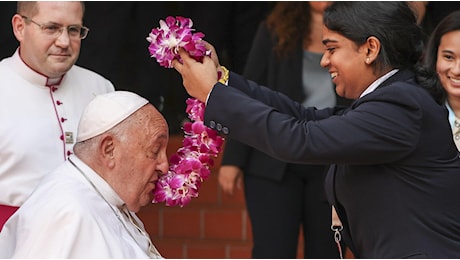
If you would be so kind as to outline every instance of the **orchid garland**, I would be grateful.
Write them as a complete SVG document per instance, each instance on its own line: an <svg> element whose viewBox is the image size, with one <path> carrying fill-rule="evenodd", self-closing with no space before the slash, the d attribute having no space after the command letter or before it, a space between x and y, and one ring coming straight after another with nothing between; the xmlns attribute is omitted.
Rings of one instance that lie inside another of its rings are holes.
<svg viewBox="0 0 460 260"><path fill-rule="evenodd" d="M200 40L205 36L202 32L192 33L193 29L192 30L193 23L191 19L178 16L176 18L169 16L164 20L159 20L160 28L153 28L147 39L150 43L148 49L152 57L156 58L157 62L162 66L168 68L172 68L172 61L175 59L181 60L178 52L181 47L188 51L188 53L198 61L202 62L204 55L210 55L210 51L206 50L204 43Z"/></svg>
<svg viewBox="0 0 460 260"><path fill-rule="evenodd" d="M217 156L221 150L224 140L216 131L209 128L203 124L205 104L197 99L191 98L186 100L186 111L191 122L184 123L183 128L185 136L183 143L183 147L179 148L176 153L171 156L170 161L170 166L167 174L160 176L153 191L153 198L152 203L164 202L168 206L178 205L182 207L190 202L192 198L198 197L198 192L202 182L210 176L210 169L213 165L213 158ZM178 16L176 18L169 16L164 20L159 20L160 28L153 28L147 39L150 43L148 49L152 57L155 58L160 65L167 68L172 68L172 61L175 59L181 60L178 54L178 49L183 48L196 60L202 62L204 55L210 55L201 39L205 35L199 32L193 33L194 29L192 29L193 24L191 19Z"/></svg>

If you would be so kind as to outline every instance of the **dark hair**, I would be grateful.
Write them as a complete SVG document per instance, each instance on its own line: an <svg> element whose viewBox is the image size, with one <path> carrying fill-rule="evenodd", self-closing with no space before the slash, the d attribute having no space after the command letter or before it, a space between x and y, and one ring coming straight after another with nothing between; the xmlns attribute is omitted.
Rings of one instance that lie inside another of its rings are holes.
<svg viewBox="0 0 460 260"><path fill-rule="evenodd" d="M416 23L416 18L413 11L406 2L397 2L358 1L354 2L335 2L325 11L324 18L324 23L327 28L340 34L352 41L358 46L362 45L370 35L378 38L381 43L381 50L374 65L374 69L380 72L389 68L405 69L409 69L415 72L416 80L419 85L430 93L437 103L442 104L445 95L437 77L435 70L431 70L422 65L422 56L424 49L424 33L420 26Z"/></svg>
<svg viewBox="0 0 460 260"><path fill-rule="evenodd" d="M268 16L266 20L267 27L273 34L273 35L277 40L277 45L273 48L279 57L283 57L300 45L302 45L302 42L306 35L310 35L311 17L311 10L309 2L302 2L296 1L292 2L288 1L281 1L276 3L276 4L272 11Z"/></svg>
<svg viewBox="0 0 460 260"><path fill-rule="evenodd" d="M445 101L446 95L445 89L442 86L441 82L440 82L436 72L436 67L438 51L441 39L445 34L456 30L460 30L460 11L454 11L440 21L431 34L426 47L423 57L423 69L427 75L425 81L429 82L429 84L435 87L438 91L442 93L441 97L443 102Z"/></svg>
<svg viewBox="0 0 460 260"><path fill-rule="evenodd" d="M340 34L352 41L358 46L362 45L371 36L378 38L381 43L381 50L374 65L374 69L380 72L388 68L409 69L413 69L415 65L420 59L424 45L423 30L417 25L415 16L412 10L406 2L395 1L389 2L366 1L346 2L339 1L334 3L326 9L324 16L324 25L330 30Z"/></svg>

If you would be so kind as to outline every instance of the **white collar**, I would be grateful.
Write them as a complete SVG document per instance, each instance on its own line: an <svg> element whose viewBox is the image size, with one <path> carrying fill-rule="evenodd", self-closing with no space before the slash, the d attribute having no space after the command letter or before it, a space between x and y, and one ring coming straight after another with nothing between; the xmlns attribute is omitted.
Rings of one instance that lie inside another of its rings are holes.
<svg viewBox="0 0 460 260"><path fill-rule="evenodd" d="M456 117L455 114L452 109L449 103L446 100L445 105L447 108L449 113L448 114L448 119L452 129L454 128L455 124Z"/></svg>
<svg viewBox="0 0 460 260"><path fill-rule="evenodd" d="M70 163L73 162L77 166L77 170L81 171L82 174L84 174L100 193L107 202L112 205L118 208L122 208L125 203L106 181L97 173L82 161L78 157L74 155L69 156Z"/></svg>
<svg viewBox="0 0 460 260"><path fill-rule="evenodd" d="M12 67L16 71L25 79L31 83L43 86L55 86L59 85L62 81L64 76L57 78L50 78L34 70L25 63L22 59L19 54L21 48L18 48L10 59Z"/></svg>
<svg viewBox="0 0 460 260"><path fill-rule="evenodd" d="M392 76L400 70L398 69L393 69L393 70L384 75L373 82L360 96L360 98L372 92L383 82Z"/></svg>

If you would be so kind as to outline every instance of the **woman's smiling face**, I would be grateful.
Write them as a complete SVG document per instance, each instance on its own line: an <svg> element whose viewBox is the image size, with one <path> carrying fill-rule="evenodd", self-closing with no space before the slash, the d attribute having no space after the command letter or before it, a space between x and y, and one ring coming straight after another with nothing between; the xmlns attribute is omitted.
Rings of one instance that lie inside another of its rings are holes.
<svg viewBox="0 0 460 260"><path fill-rule="evenodd" d="M442 85L448 94L449 95L449 99L454 97L456 98L460 98L460 30L456 30L447 33L442 36L440 42L438 49L437 57L436 68L437 73Z"/></svg>
<svg viewBox="0 0 460 260"><path fill-rule="evenodd" d="M368 56L367 42L359 47L352 41L340 34L330 30L326 27L323 27L323 43L325 47L325 51L321 61L321 66L328 69L333 82L336 86L336 91L339 96L351 99L357 99L364 91L376 78L371 65L372 61Z"/></svg>

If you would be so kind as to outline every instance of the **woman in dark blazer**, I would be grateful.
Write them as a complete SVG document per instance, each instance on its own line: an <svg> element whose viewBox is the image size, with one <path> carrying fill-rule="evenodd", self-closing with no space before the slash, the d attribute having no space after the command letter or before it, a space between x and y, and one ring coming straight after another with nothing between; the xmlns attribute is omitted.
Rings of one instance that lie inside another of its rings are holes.
<svg viewBox="0 0 460 260"><path fill-rule="evenodd" d="M281 161L247 145L227 138L218 180L224 192L232 194L235 187L243 177L244 191L248 213L251 221L253 243L252 258L296 258L299 234L299 230L302 229L304 258L338 258L339 254L330 229L331 223L331 207L326 199L323 184L328 165L310 165L292 164ZM277 3L265 22L261 24L254 40L244 73L246 78L267 86L272 89L283 93L306 106L314 106L318 108L330 107L345 103L344 99L336 95L329 73L319 65L324 48L321 42L322 16L324 9L333 2L281 2Z"/></svg>
<svg viewBox="0 0 460 260"><path fill-rule="evenodd" d="M454 141L459 151L460 149L460 98L458 81L460 78L460 46L458 43L460 39L460 11L454 11L445 17L435 28L430 36L428 43L425 49L424 60L423 60L425 69L438 77L433 77L433 85L438 84L438 88L442 91L444 97L443 101L448 109L449 113L448 117L451 127Z"/></svg>
<svg viewBox="0 0 460 260"><path fill-rule="evenodd" d="M231 72L227 82L218 82L217 71L221 71L217 57L207 58L201 63L189 57L184 50L179 51L183 62L173 61L173 66L182 76L184 85L190 95L206 103L205 124L243 143L250 145L279 159L297 163L333 163L326 177L326 192L330 203L334 205L343 224L342 237L357 258L460 258L460 162L459 153L453 141L446 108L432 85L427 84L415 68L423 49L423 35L407 2L393 1L358 1L354 2L334 2L324 13L323 45L327 48L320 64L329 70L338 95L356 100L348 109L327 108L320 110L306 109L286 96L263 87Z"/></svg>

